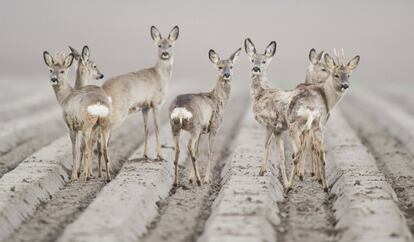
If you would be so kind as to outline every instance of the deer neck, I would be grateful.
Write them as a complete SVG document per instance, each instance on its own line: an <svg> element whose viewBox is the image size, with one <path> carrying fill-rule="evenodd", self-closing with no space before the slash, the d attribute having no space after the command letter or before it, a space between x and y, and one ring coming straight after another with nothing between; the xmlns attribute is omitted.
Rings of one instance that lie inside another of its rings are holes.
<svg viewBox="0 0 414 242"><path fill-rule="evenodd" d="M217 103L219 109L220 108L224 108L226 105L230 95L231 88L230 81L232 80L226 81L221 77L219 77L217 82L216 85L211 92L212 95L215 102Z"/></svg>
<svg viewBox="0 0 414 242"><path fill-rule="evenodd" d="M263 81L267 80L265 74L261 74L257 75L258 74L252 74L251 79L252 80L250 88L251 92L251 96L254 98L258 97L260 94L264 89L262 85Z"/></svg>
<svg viewBox="0 0 414 242"><path fill-rule="evenodd" d="M69 96L74 90L69 84L66 80L62 80L59 84L55 85L53 85L53 88L57 99L60 105L63 106L63 105Z"/></svg>
<svg viewBox="0 0 414 242"><path fill-rule="evenodd" d="M162 81L167 82L171 79L172 73L172 67L174 60L172 56L171 57L171 58L167 60L163 60L159 58L154 68L156 71L160 76Z"/></svg>
<svg viewBox="0 0 414 242"><path fill-rule="evenodd" d="M82 68L80 63L78 63L76 71L75 88L75 89L79 89L84 86L88 85L89 80L93 79L92 78L92 77L89 70L86 68Z"/></svg>
<svg viewBox="0 0 414 242"><path fill-rule="evenodd" d="M336 105L340 101L343 96L344 92L339 91L335 88L334 83L332 76L330 76L327 81L323 84L323 90L325 94L327 100L328 108L328 112L330 112Z"/></svg>

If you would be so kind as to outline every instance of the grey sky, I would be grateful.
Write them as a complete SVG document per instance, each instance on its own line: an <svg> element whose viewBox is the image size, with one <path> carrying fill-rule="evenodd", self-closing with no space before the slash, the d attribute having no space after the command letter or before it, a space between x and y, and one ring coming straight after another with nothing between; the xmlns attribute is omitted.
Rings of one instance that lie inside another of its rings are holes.
<svg viewBox="0 0 414 242"><path fill-rule="evenodd" d="M42 50L48 50L53 53L59 50L67 50L69 44L79 49L84 44L90 45L92 57L107 77L149 66L155 62L155 49L149 34L150 25L156 25L165 36L175 24L180 26L180 35L176 45L173 79L189 78L201 81L214 79L216 74L207 57L208 50L212 48L225 58L242 45L245 37L250 37L261 52L272 39L276 41L278 45L275 57L270 67L269 75L273 83L283 83L289 87L304 79L309 48L324 49L332 53L333 47L343 47L348 58L357 54L361 55L361 63L354 76L359 81L370 81L377 82L388 81L411 82L414 48L414 5L412 1L303 1L169 1L106 1L102 0L86 1L79 0L71 1L41 0L31 1L11 0L2 1L0 12L1 43L0 48L0 76L48 76L42 58ZM248 79L248 61L243 51L235 70L236 76L244 82Z"/></svg>

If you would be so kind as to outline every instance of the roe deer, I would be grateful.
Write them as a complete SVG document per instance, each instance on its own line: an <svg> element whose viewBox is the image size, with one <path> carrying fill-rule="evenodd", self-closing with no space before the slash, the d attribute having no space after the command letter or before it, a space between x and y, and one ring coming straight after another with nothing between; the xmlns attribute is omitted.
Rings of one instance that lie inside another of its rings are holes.
<svg viewBox="0 0 414 242"><path fill-rule="evenodd" d="M157 146L156 150L158 159L162 159L158 124L159 109L165 99L168 83L170 81L172 73L172 66L174 58L173 51L173 47L179 34L179 29L177 25L172 29L167 38L163 38L157 28L153 26L151 28L151 36L158 48L158 58L155 66L147 69L129 73L108 79L103 85L103 89L112 99L113 112L110 119L112 128L117 127L123 123L129 113L137 112L141 110L143 115L145 136L143 157L148 158L147 152L148 128L148 113L151 108L152 110Z"/></svg>
<svg viewBox="0 0 414 242"><path fill-rule="evenodd" d="M96 79L94 80L102 79L104 76L98 68L94 61L90 57L90 52L89 48L86 44L82 49L81 55L77 50L70 46L69 47L74 58L77 62L76 67L76 73L75 86L74 84L75 89L81 89L89 84L90 81ZM101 177L102 175L102 146L100 140L99 134L99 130L93 133L93 140L97 142L98 168L98 176ZM112 100L109 98L110 102Z"/></svg>
<svg viewBox="0 0 414 242"><path fill-rule="evenodd" d="M67 81L67 70L72 65L73 59L73 53L66 56L62 53L58 53L53 57L45 50L43 56L44 60L50 71L50 79L57 99L63 110L63 117L69 131L72 144L73 166L71 180L77 180L81 161L84 160L84 168L85 178L88 180L92 172L91 152L92 146L92 141L91 136L94 129L99 129L100 133L101 141L103 145L103 154L106 162L107 180L110 180L109 168L110 164L107 149L108 141L110 133L109 118L111 111L111 105L108 97L105 93L103 89L97 86L85 86L78 90L73 88Z"/></svg>
<svg viewBox="0 0 414 242"><path fill-rule="evenodd" d="M192 161L192 165L191 174L189 178L189 183L193 183L194 177L198 185L202 184L197 166L197 161L199 154L199 142L201 134L208 134L208 162L204 179L204 183L209 183L210 171L212 159L212 153L213 139L220 127L223 117L225 108L229 98L231 87L231 82L233 74L233 66L241 51L240 47L238 50L231 55L229 59L225 60L221 60L214 50L209 50L209 60L216 66L219 75L215 87L209 92L194 94L185 94L177 96L171 104L169 110L169 114L173 137L175 144L175 161L174 159L175 172L174 185L178 185L178 163L180 152L179 141L181 129L189 132L191 136L188 143L188 154Z"/></svg>
<svg viewBox="0 0 414 242"><path fill-rule="evenodd" d="M251 92L253 113L258 123L265 127L266 131L264 147L264 156L259 174L261 176L265 174L267 170L268 154L272 135L274 135L276 140L276 144L279 156L279 168L285 187L288 183L285 166L285 159L284 144L282 136L282 133L287 130L288 126L286 119L286 112L292 95L291 91L286 91L279 89L266 88L261 80L266 79L267 68L275 53L276 49L276 42L272 41L267 47L263 55L258 53L252 41L248 37L245 41L245 51L253 65L251 72ZM323 77L330 76L320 72L325 72L326 70L322 68L315 68L316 62L314 58L315 49L311 49L309 57L311 62L308 68L307 73L308 79L314 82L319 81L323 81Z"/></svg>
<svg viewBox="0 0 414 242"><path fill-rule="evenodd" d="M72 48L74 47L69 46L69 48L74 57L74 58L77 62L76 70L75 89L79 89L84 86L88 85L90 80L96 79L96 80L104 78L104 76L100 71L95 63L91 58L90 60L90 52L89 47L85 45L82 49L81 55L76 49Z"/></svg>
<svg viewBox="0 0 414 242"><path fill-rule="evenodd" d="M293 142L294 156L293 165L287 186L287 192L292 188L294 176L299 165L303 162L305 152L310 148L310 140L309 136L311 133L312 139L312 150L313 154L316 158L316 166L321 176L323 189L328 193L328 187L325 168L326 163L323 144L324 138L324 131L330 112L341 99L350 85L349 80L350 75L354 69L359 65L360 56L355 56L346 65L344 59L344 53L341 58L337 55L337 64L329 54L324 55L325 64L331 73L329 79L322 83L303 85L299 85L293 92L287 111L287 115L289 134Z"/></svg>

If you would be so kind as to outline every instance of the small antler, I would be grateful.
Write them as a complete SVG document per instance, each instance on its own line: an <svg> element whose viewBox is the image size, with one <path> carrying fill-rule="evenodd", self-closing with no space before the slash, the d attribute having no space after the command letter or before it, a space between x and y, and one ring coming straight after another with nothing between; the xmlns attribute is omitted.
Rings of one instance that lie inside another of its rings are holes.
<svg viewBox="0 0 414 242"><path fill-rule="evenodd" d="M342 64L340 63L340 59L337 50L336 52L336 48L334 48L333 52L334 50L334 55L336 59L337 63L337 65L338 65Z"/></svg>
<svg viewBox="0 0 414 242"><path fill-rule="evenodd" d="M343 47L342 49L342 65L346 64L345 63L345 55Z"/></svg>

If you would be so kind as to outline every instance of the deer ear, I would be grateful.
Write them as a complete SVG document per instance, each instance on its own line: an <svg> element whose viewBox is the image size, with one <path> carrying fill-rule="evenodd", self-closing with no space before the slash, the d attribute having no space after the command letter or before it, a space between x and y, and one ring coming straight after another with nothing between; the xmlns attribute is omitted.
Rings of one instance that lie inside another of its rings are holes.
<svg viewBox="0 0 414 242"><path fill-rule="evenodd" d="M43 54L43 58L46 65L51 68L53 65L53 59L51 55L46 51L44 51Z"/></svg>
<svg viewBox="0 0 414 242"><path fill-rule="evenodd" d="M68 46L71 51L71 52L73 55L75 59L75 60L79 60L80 56L79 52L77 50L70 46Z"/></svg>
<svg viewBox="0 0 414 242"><path fill-rule="evenodd" d="M320 61L325 52L322 50L318 55L317 57L318 61Z"/></svg>
<svg viewBox="0 0 414 242"><path fill-rule="evenodd" d="M72 65L73 61L74 58L72 53L70 54L65 58L64 63L64 67L67 68L68 68Z"/></svg>
<svg viewBox="0 0 414 242"><path fill-rule="evenodd" d="M241 48L237 49L230 57L230 59L234 64L235 62L238 58L238 56L239 56L241 52Z"/></svg>
<svg viewBox="0 0 414 242"><path fill-rule="evenodd" d="M172 30L170 32L168 38L171 41L176 41L177 37L178 39L179 33L179 28L178 26L174 26Z"/></svg>
<svg viewBox="0 0 414 242"><path fill-rule="evenodd" d="M333 70L334 68L335 70L336 64L334 60L330 55L326 53L324 56L325 63L329 69Z"/></svg>
<svg viewBox="0 0 414 242"><path fill-rule="evenodd" d="M161 40L162 36L161 38L161 34L155 26L151 26L151 29L150 30L152 39L157 42L160 40Z"/></svg>
<svg viewBox="0 0 414 242"><path fill-rule="evenodd" d="M318 61L318 57L315 49L313 48L312 48L309 53L309 59L312 64L317 64L319 60Z"/></svg>
<svg viewBox="0 0 414 242"><path fill-rule="evenodd" d="M220 57L218 55L214 50L210 49L209 53L209 57L210 61L214 64L216 64L220 61Z"/></svg>
<svg viewBox="0 0 414 242"><path fill-rule="evenodd" d="M265 52L265 56L269 57L273 57L276 51L276 47L277 45L275 41L272 41L266 48Z"/></svg>
<svg viewBox="0 0 414 242"><path fill-rule="evenodd" d="M245 51L248 56L251 57L255 54L256 54L256 49L253 43L250 38L246 38L244 42Z"/></svg>
<svg viewBox="0 0 414 242"><path fill-rule="evenodd" d="M90 52L89 47L85 45L82 50L82 58L85 62L86 61L88 60L90 56Z"/></svg>
<svg viewBox="0 0 414 242"><path fill-rule="evenodd" d="M354 70L358 65L359 64L360 56L358 55L356 56L348 62L347 66L350 70Z"/></svg>

